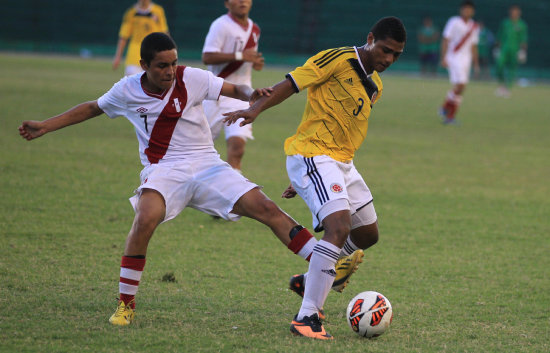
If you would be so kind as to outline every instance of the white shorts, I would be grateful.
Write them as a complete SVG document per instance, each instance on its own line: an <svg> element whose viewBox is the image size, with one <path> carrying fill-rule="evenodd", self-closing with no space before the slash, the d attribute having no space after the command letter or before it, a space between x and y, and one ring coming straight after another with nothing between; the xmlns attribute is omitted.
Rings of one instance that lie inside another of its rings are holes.
<svg viewBox="0 0 550 353"><path fill-rule="evenodd" d="M203 103L203 108L206 116L209 123L213 139L217 139L223 126L226 141L231 137L239 137L246 141L249 139L254 139L252 132L252 124L248 124L242 127L238 125L244 119L240 119L236 122L228 126L221 121L225 118L222 114L228 112L245 109L249 108L249 104L250 103L234 99L224 97L220 97L219 101L208 101L206 99Z"/></svg>
<svg viewBox="0 0 550 353"><path fill-rule="evenodd" d="M125 68L125 74L126 76L130 76L135 74L143 72L143 69L140 67L142 66L132 65L127 65Z"/></svg>
<svg viewBox="0 0 550 353"><path fill-rule="evenodd" d="M184 208L190 207L215 216L234 221L241 217L231 212L236 202L247 192L259 186L251 182L235 170L228 164L216 156L201 159L157 164L152 164L144 168L140 174L141 184L135 191L135 195L129 199L135 211L142 189L152 189L157 191L163 196L166 206L166 213L164 222L176 217Z"/></svg>
<svg viewBox="0 0 550 353"><path fill-rule="evenodd" d="M287 170L289 178L294 188L306 203L312 213L313 227L317 232L322 230L322 220L327 216L337 211L349 210L352 216L352 230L363 225L368 225L376 222L377 218L373 203L373 197L368 187L352 162L346 163L339 162L325 155L307 158L300 155L287 156ZM357 213L361 209L361 214Z"/></svg>
<svg viewBox="0 0 550 353"><path fill-rule="evenodd" d="M455 58L447 58L449 78L451 84L466 84L469 82L471 67L471 60L462 60Z"/></svg>

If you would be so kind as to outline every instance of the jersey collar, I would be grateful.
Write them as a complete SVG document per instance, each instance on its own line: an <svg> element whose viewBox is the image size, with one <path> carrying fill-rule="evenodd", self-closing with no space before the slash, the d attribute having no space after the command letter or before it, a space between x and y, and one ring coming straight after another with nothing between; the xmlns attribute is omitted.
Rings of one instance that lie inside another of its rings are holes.
<svg viewBox="0 0 550 353"><path fill-rule="evenodd" d="M365 69L362 62L358 52L358 50L356 46L354 46L355 53L361 68L364 72L367 77L371 77L372 75L373 74L368 74Z"/></svg>

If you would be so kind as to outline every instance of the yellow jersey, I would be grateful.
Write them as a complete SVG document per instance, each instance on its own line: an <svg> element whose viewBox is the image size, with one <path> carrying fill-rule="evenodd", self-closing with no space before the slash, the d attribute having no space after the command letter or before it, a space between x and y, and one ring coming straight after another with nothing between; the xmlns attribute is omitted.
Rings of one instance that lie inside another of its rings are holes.
<svg viewBox="0 0 550 353"><path fill-rule="evenodd" d="M134 6L130 8L125 12L119 33L119 37L129 40L125 64L128 65L135 65L140 66L139 62L141 58L140 54L141 42L147 35L153 32L168 32L167 22L165 16L164 9L159 5L152 3L147 10L138 9L138 7Z"/></svg>
<svg viewBox="0 0 550 353"><path fill-rule="evenodd" d="M338 161L345 162L352 160L355 152L360 146L366 137L368 126L368 119L373 105L380 98L382 91L382 82L376 70L371 76L367 74L360 60L356 47L343 47L323 51L312 57L302 66L289 73L287 77L293 84L296 92L307 89L307 102L297 133L285 140L285 154L290 155L298 154L308 157L319 155L327 155Z"/></svg>

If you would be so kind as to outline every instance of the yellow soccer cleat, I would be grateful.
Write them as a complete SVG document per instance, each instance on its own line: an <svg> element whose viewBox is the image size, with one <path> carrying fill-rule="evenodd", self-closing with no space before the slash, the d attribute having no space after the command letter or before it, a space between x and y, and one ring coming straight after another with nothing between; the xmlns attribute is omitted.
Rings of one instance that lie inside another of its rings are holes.
<svg viewBox="0 0 550 353"><path fill-rule="evenodd" d="M109 322L114 325L123 326L129 325L133 321L135 314L135 310L131 307L133 300L127 305L121 300L120 300L117 308L114 314L110 317Z"/></svg>
<svg viewBox="0 0 550 353"><path fill-rule="evenodd" d="M350 255L340 258L337 262L335 266L336 276L332 285L332 289L338 292L342 292L347 285L352 274L358 269L358 265L362 263L364 254L363 250L359 249Z"/></svg>

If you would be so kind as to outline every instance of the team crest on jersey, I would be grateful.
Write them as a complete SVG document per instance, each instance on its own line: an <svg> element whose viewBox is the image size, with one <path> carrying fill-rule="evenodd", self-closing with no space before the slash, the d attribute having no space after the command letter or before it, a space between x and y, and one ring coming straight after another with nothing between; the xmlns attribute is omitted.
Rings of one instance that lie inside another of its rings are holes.
<svg viewBox="0 0 550 353"><path fill-rule="evenodd" d="M330 190L335 193L341 193L343 191L343 187L337 183L332 183L330 187Z"/></svg>
<svg viewBox="0 0 550 353"><path fill-rule="evenodd" d="M175 108L177 113L181 112L181 106L178 98L174 98L173 100L173 104Z"/></svg>
<svg viewBox="0 0 550 353"><path fill-rule="evenodd" d="M139 113L144 113L148 111L148 109L144 107L141 107L135 110Z"/></svg>

